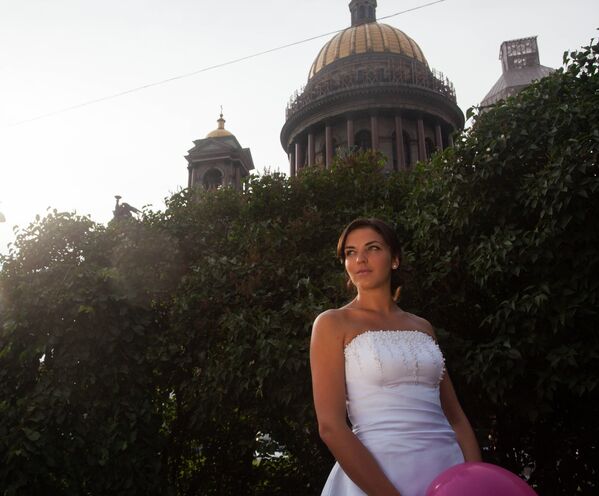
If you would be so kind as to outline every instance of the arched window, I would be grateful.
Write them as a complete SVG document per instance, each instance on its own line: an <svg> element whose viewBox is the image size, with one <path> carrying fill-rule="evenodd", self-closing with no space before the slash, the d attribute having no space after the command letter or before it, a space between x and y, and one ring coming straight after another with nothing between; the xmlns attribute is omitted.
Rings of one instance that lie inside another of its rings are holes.
<svg viewBox="0 0 599 496"><path fill-rule="evenodd" d="M425 140L426 156L427 160L431 158L432 155L436 150L435 146L432 139L426 136Z"/></svg>
<svg viewBox="0 0 599 496"><path fill-rule="evenodd" d="M203 177L203 185L206 190L216 189L221 186L222 186L223 182L223 176L221 171L215 168L207 170Z"/></svg>
<svg viewBox="0 0 599 496"><path fill-rule="evenodd" d="M356 147L361 150L365 150L372 149L372 140L370 131L366 130L361 130L355 135L354 142Z"/></svg>
<svg viewBox="0 0 599 496"><path fill-rule="evenodd" d="M359 7L358 14L358 18L361 22L364 19L365 15L365 8L363 5Z"/></svg>

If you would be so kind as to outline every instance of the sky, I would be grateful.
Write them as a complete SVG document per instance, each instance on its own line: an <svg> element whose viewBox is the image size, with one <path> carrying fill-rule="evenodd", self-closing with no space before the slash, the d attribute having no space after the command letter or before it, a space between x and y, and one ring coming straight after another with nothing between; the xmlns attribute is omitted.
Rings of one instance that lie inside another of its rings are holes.
<svg viewBox="0 0 599 496"><path fill-rule="evenodd" d="M184 157L195 141L217 127L216 121L222 104L227 129L233 132L243 147L250 147L257 171L288 171L288 163L279 138L287 102L293 93L305 84L313 60L330 35L227 66L152 86L156 82L199 71L208 67L350 26L349 0L73 0L0 0L0 211L7 221L0 224L0 253L7 253L7 244L14 239L14 225L24 227L49 208L80 213L105 224L111 218L116 194L135 207L164 208L164 199L187 185L187 163ZM498 52L502 41L537 35L542 65L561 68L563 51L582 47L599 34L599 3L595 0L500 0L445 0L439 3L381 21L403 30L419 44L431 67L441 71L453 82L462 111L478 104L502 73ZM378 18L426 4L432 0L378 0ZM151 86L116 98L103 98L147 85ZM88 105L78 105L100 99L104 100Z"/></svg>

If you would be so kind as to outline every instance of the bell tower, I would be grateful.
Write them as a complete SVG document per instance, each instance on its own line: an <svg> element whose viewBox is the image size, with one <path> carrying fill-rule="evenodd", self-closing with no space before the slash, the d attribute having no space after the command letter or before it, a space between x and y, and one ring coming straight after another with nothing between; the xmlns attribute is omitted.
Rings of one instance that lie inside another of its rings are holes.
<svg viewBox="0 0 599 496"><path fill-rule="evenodd" d="M232 187L240 190L242 186L242 179L250 174L254 167L250 149L242 147L235 136L225 128L225 121L222 112L217 120L218 127L214 130L207 134L205 138L194 141L194 147L188 151L188 155L185 157L188 163L188 188L197 187L208 190L223 187Z"/></svg>

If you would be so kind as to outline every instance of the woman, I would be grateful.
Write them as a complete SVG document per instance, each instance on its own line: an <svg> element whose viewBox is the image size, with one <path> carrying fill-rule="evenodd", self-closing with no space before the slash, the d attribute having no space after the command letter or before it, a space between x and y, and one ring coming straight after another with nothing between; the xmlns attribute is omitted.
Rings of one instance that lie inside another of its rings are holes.
<svg viewBox="0 0 599 496"><path fill-rule="evenodd" d="M427 487L436 476L447 468L464 461L481 461L480 451L472 429L457 399L431 324L424 319L400 309L396 302L399 291L398 271L401 261L401 248L393 229L379 219L356 219L345 228L338 241L337 252L358 295L351 302L341 308L328 310L318 316L313 325L310 354L314 399L320 435L337 460L322 492L322 496L424 496ZM346 414L353 427L347 425Z"/></svg>

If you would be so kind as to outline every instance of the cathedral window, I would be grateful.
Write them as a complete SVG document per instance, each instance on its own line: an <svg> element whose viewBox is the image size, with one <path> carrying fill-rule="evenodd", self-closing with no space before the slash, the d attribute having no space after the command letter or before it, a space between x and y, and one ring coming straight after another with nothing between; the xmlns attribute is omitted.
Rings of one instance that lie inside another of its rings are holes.
<svg viewBox="0 0 599 496"><path fill-rule="evenodd" d="M223 175L221 171L215 168L211 168L204 174L203 181L203 185L206 190L216 189L223 185Z"/></svg>
<svg viewBox="0 0 599 496"><path fill-rule="evenodd" d="M427 137L426 139L425 137L426 159L430 159L436 148L431 138Z"/></svg>
<svg viewBox="0 0 599 496"><path fill-rule="evenodd" d="M354 142L356 147L361 150L365 150L372 149L372 140L370 131L366 130L361 130L355 135Z"/></svg>

